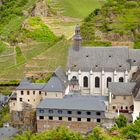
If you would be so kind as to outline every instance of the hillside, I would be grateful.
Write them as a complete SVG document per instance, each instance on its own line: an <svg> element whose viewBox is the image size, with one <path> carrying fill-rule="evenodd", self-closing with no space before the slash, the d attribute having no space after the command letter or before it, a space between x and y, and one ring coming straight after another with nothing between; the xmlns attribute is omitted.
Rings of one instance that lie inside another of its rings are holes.
<svg viewBox="0 0 140 140"><path fill-rule="evenodd" d="M108 0L102 7L101 9L97 9L90 14L85 18L81 27L82 29L82 35L84 39L84 44L101 45L110 45L112 42L112 45L130 45L131 47L140 48L140 42L139 44L140 38L140 1L138 0L120 0L122 1L114 0Z"/></svg>
<svg viewBox="0 0 140 140"><path fill-rule="evenodd" d="M75 0L48 0L48 2L52 9L57 13L61 15L67 16L70 17L78 18L82 18L86 17L89 13L93 11L93 9L97 8L101 8L100 7L103 2L103 0L97 1L99 0L79 0L81 1Z"/></svg>
<svg viewBox="0 0 140 140"><path fill-rule="evenodd" d="M71 38L74 32L74 28L76 24L81 22L81 18L86 16L95 8L100 7L100 3L96 0L86 0L88 1L83 0L79 2L75 0L71 1L49 0L2 0L0 3L0 64L0 77L1 81L20 80L26 75L30 76L41 77L43 78L48 74L53 72L57 66L62 65L64 68L66 64L66 60L67 48L70 46L69 41L65 40ZM65 55L56 54L59 52ZM59 44L60 45L59 49L57 49ZM77 7L79 4L82 6ZM64 33L65 37L62 36Z"/></svg>

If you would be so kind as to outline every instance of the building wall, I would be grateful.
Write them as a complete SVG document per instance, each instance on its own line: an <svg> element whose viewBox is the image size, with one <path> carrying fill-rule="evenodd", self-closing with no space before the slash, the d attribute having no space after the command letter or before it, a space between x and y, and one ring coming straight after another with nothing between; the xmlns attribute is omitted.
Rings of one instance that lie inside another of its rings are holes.
<svg viewBox="0 0 140 140"><path fill-rule="evenodd" d="M43 99L48 98L63 98L64 94L63 92L42 92L42 97Z"/></svg>
<svg viewBox="0 0 140 140"><path fill-rule="evenodd" d="M81 132L85 132L89 130L89 127L91 131L92 130L94 125L98 123L98 124L103 122L105 117L105 112L99 111L94 111L76 110L67 110L51 109L40 109L38 108L36 111L37 117L36 115L37 121L37 128L38 132L51 128L56 127L63 124L67 127L73 130L77 130ZM69 115L68 111L72 111L71 112ZM81 112L80 114L76 113L80 111ZM90 112L90 114L87 114L87 112ZM57 111L62 111L61 113ZM97 114L97 112L99 113L101 114ZM50 111L50 110L51 110L51 114ZM59 119L61 118L62 120Z"/></svg>
<svg viewBox="0 0 140 140"><path fill-rule="evenodd" d="M114 96L114 99L112 95L111 103L109 105L109 112L116 112L117 109L124 110L130 110L130 106L134 105L133 104L133 97L131 96ZM123 109L120 108L123 107ZM126 109L127 106L128 109Z"/></svg>
<svg viewBox="0 0 140 140"><path fill-rule="evenodd" d="M22 109L22 103L17 103L17 101L15 100L10 100L9 104L10 110L10 112L15 111L21 111Z"/></svg>
<svg viewBox="0 0 140 140"><path fill-rule="evenodd" d="M98 72L88 71L90 72L76 71L70 71L70 70L67 72L68 76L68 80L71 80L73 76L76 76L79 81L79 85L80 89L81 90L83 94L100 95L104 95L108 96L107 79L109 77L111 77L113 83L114 82L119 82L119 78L123 76L124 82L128 82L129 80L130 79L127 71L119 72L114 71L112 72L106 72L102 70L103 71ZM88 78L88 87L83 87L83 80L84 76L87 76ZM95 87L95 77L99 77L100 79L100 87L98 88Z"/></svg>
<svg viewBox="0 0 140 140"><path fill-rule="evenodd" d="M88 117L93 118L104 118L105 114L104 116L105 113L102 111L93 111L79 110L69 110L55 109L37 109L37 116L48 116L63 117L75 117L79 118L77 117L84 118L90 118ZM67 113L70 111L71 111L71 113ZM99 116L97 113L99 113L100 112ZM88 113L90 112L90 114L86 114ZM77 113L80 112L80 114Z"/></svg>
<svg viewBox="0 0 140 140"><path fill-rule="evenodd" d="M36 107L42 99L42 95L41 91L37 90L18 90L16 91L17 95L17 110L20 111L23 109L18 107L23 103L21 102L25 102L31 105L33 107L31 108L36 108ZM21 94L21 91L23 91L23 94ZM29 91L29 96L27 92Z"/></svg>
<svg viewBox="0 0 140 140"><path fill-rule="evenodd" d="M52 120L54 121L46 120L37 120L37 131L40 132L44 131L48 129L54 128L60 126L64 126L68 128L73 131L82 132L80 133L86 134L88 132L92 131L93 128L97 126L97 123L91 122L78 122L74 121L68 122L69 121L64 121Z"/></svg>
<svg viewBox="0 0 140 140"><path fill-rule="evenodd" d="M133 116L133 120L134 122L137 118L138 117L140 116L140 101L138 101L134 100L134 110L132 116Z"/></svg>

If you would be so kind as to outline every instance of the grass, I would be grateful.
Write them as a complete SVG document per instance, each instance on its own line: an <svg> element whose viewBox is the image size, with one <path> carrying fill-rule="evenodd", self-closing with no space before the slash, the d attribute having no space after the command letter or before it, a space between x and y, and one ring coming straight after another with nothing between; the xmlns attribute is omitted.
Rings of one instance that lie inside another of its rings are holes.
<svg viewBox="0 0 140 140"><path fill-rule="evenodd" d="M48 49L39 55L38 55L36 59L32 59L28 64L27 62L26 72L29 73L31 72L34 73L42 71L43 74L43 72L48 73L52 73L58 66L62 66L64 68L66 67L67 59L68 47L69 49L70 44L67 40L63 39L57 43L53 46Z"/></svg>
<svg viewBox="0 0 140 140"><path fill-rule="evenodd" d="M102 5L101 4L98 0L79 0L81 1L77 0L56 0L58 1L54 0L48 0L49 4L51 5L52 9L54 9L58 11L62 12L63 15L66 16L78 18L83 18L85 17L96 8L98 8Z"/></svg>
<svg viewBox="0 0 140 140"><path fill-rule="evenodd" d="M57 38L53 33L48 27L46 24L44 24L42 20L40 19L42 18L36 17L32 17L28 18L28 19L26 24L30 27L26 28L23 29L24 35L25 36L28 38L30 38L37 41L41 41L54 42L58 39Z"/></svg>

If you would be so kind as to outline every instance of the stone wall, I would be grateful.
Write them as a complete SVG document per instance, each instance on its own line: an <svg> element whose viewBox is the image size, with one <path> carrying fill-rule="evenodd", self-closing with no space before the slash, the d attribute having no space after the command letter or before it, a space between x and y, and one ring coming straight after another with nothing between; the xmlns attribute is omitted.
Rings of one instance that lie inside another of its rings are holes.
<svg viewBox="0 0 140 140"><path fill-rule="evenodd" d="M85 134L91 131L92 131L93 128L97 126L97 123L93 122L77 122L69 121L71 122L64 121L60 121L52 120L54 121L50 120L38 120L37 123L37 131L39 132L49 129L57 127L62 125L63 126L67 127L68 128L73 131L81 132L81 133Z"/></svg>

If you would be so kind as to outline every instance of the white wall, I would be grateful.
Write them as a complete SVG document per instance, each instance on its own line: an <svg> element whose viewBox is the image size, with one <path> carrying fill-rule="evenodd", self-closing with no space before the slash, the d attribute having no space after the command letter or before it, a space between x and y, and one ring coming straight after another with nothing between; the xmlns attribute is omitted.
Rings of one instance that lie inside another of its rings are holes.
<svg viewBox="0 0 140 140"><path fill-rule="evenodd" d="M135 101L134 99L134 110L132 116L133 116L133 120L134 122L137 118L138 116L139 118L140 112L140 101Z"/></svg>
<svg viewBox="0 0 140 140"><path fill-rule="evenodd" d="M128 75L126 71L120 72L106 72L102 71L98 72L89 71L91 72L75 71L71 71L69 70L68 76L68 80L71 80L73 76L76 76L79 81L79 85L81 90L83 94L89 94L100 95L104 95L108 96L107 79L107 77L111 77L113 83L114 82L119 82L119 78L122 77L124 78L124 82L127 82L129 77L128 76ZM83 87L83 80L84 76L87 76L88 78L88 86L87 88ZM95 77L97 77L97 75L100 79L100 86L99 88L95 88Z"/></svg>

